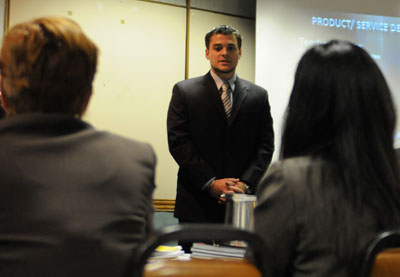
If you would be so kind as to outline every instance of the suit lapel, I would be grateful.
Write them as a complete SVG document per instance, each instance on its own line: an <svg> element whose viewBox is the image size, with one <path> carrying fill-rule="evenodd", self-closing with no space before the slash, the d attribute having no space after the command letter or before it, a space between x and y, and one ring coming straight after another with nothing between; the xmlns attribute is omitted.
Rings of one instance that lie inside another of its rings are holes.
<svg viewBox="0 0 400 277"><path fill-rule="evenodd" d="M234 121L237 114L241 107L241 106L247 97L248 91L248 89L243 83L239 77L237 77L235 88L235 92L234 93L232 111L231 118L229 124L229 125Z"/></svg>
<svg viewBox="0 0 400 277"><path fill-rule="evenodd" d="M215 105L216 110L217 110L219 115L226 119L226 116L224 108L221 99L220 95L216 86L215 82L210 73L209 71L204 77L204 81L203 83L207 96Z"/></svg>

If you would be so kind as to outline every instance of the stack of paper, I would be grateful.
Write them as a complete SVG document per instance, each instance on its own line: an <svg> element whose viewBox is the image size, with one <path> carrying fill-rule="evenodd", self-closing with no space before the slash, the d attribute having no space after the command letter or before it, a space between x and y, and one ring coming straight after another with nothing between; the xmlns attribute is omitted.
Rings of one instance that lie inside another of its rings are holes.
<svg viewBox="0 0 400 277"><path fill-rule="evenodd" d="M241 247L224 246L218 245L213 245L202 243L194 243L191 249L192 255L192 257L197 258L244 258L244 257L246 250L245 248Z"/></svg>
<svg viewBox="0 0 400 277"><path fill-rule="evenodd" d="M166 258L177 257L185 254L181 246L171 246L159 245L152 254L151 258Z"/></svg>

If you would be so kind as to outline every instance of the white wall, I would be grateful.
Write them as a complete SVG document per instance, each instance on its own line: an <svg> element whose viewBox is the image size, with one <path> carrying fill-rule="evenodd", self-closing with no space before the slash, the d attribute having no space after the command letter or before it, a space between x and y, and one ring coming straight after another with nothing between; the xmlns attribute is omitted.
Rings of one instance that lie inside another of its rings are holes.
<svg viewBox="0 0 400 277"><path fill-rule="evenodd" d="M133 0L67 0L12 0L10 8L10 26L39 16L58 15L67 16L78 22L88 35L101 48L99 64L94 86L94 94L84 119L99 129L105 129L126 136L148 142L154 147L158 159L155 198L175 199L177 166L167 150L166 117L173 84L184 79L185 62L186 12L184 8ZM243 59L240 64L238 74L243 77L254 80L254 21L193 10L190 33L190 76L202 75L208 71L209 65L204 55L204 35L213 25L231 23L242 32L246 40Z"/></svg>

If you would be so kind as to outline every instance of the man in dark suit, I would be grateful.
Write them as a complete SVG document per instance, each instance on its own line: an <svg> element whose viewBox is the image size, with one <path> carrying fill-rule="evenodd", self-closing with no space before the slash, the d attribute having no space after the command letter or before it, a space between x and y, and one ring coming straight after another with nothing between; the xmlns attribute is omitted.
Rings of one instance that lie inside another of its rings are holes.
<svg viewBox="0 0 400 277"><path fill-rule="evenodd" d="M155 155L150 145L96 129L81 119L91 95L93 80L96 70L98 48L85 35L77 24L66 18L53 17L39 19L14 26L4 39L1 54L1 91L2 103L8 116L0 122L0 243L0 277L34 276L53 277L123 276L133 251L138 244L149 235L152 228L152 195L154 188Z"/></svg>
<svg viewBox="0 0 400 277"><path fill-rule="evenodd" d="M168 139L170 152L179 166L177 192L174 216L181 222L223 222L224 218L225 206L220 198L222 193L254 193L258 182L270 164L274 148L274 136L269 104L266 90L250 82L240 78L235 73L237 65L241 55L241 36L237 30L229 26L219 25L205 35L206 49L206 58L210 61L211 69L206 75L199 77L179 82L174 86L167 119Z"/></svg>

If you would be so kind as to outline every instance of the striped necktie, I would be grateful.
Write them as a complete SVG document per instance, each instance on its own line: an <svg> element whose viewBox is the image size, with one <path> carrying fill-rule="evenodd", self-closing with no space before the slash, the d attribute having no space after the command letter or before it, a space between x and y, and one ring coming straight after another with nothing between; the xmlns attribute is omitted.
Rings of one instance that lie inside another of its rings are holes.
<svg viewBox="0 0 400 277"><path fill-rule="evenodd" d="M227 119L230 119L231 115L232 106L230 93L231 93L229 85L226 81L222 85L221 89L222 89L221 97L224 107Z"/></svg>

